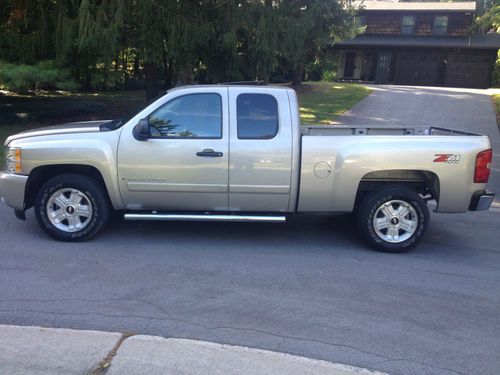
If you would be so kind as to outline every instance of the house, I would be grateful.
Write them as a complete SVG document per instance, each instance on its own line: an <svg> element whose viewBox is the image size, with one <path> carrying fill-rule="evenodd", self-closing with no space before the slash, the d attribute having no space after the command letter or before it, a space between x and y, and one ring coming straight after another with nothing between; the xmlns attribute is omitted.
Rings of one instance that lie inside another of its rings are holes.
<svg viewBox="0 0 500 375"><path fill-rule="evenodd" d="M495 61L500 44L500 34L473 35L469 32L476 8L475 2L450 2L446 3L436 2L393 2L368 0L362 3L358 18L366 27L364 32L353 39L340 42L332 46L338 52L337 79L372 81L378 83L392 83L404 85L429 85L436 86L485 88L490 86Z"/></svg>

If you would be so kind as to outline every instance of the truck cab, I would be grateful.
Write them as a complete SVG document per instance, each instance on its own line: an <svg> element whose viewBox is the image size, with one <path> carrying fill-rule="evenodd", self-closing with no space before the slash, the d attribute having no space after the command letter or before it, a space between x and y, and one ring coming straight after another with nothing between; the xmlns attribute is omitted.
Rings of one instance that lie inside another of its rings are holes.
<svg viewBox="0 0 500 375"><path fill-rule="evenodd" d="M295 210L295 201L291 201L293 161L296 150L294 146L294 134L300 131L299 124L294 124L289 102L296 99L293 90L259 87L194 86L172 91L140 116L147 122L146 135L142 140L133 129L123 128L117 153L118 179L122 198L126 209L135 210L212 211L251 211L286 212Z"/></svg>

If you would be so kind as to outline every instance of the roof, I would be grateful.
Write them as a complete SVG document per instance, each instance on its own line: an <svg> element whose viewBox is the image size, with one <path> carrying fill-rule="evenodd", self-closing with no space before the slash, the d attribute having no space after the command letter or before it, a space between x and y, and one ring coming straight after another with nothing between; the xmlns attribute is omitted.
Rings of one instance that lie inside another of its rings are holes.
<svg viewBox="0 0 500 375"><path fill-rule="evenodd" d="M368 0L366 1L354 1L352 5L360 6L362 10L375 11L415 11L419 12L424 11L435 11L458 12L475 12L476 8L476 2L403 2L381 1Z"/></svg>
<svg viewBox="0 0 500 375"><path fill-rule="evenodd" d="M359 35L353 39L343 41L335 45L348 46L383 46L406 47L442 47L459 48L482 49L500 49L500 34L487 34L483 35L459 36L401 36L379 35Z"/></svg>

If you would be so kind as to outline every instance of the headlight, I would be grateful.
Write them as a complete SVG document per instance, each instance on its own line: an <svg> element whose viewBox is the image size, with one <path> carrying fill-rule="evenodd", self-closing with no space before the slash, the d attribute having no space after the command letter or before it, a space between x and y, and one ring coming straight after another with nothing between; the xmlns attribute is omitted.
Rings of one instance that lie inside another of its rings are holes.
<svg viewBox="0 0 500 375"><path fill-rule="evenodd" d="M21 149L16 147L17 148L11 147L7 147L6 154L6 167L9 172L14 173L21 173Z"/></svg>

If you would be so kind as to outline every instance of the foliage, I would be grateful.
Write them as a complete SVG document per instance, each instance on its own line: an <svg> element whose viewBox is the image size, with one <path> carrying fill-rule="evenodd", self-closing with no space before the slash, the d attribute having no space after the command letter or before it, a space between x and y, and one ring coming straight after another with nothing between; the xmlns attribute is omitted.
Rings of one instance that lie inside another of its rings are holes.
<svg viewBox="0 0 500 375"><path fill-rule="evenodd" d="M490 8L481 16L476 18L474 24L475 28L479 31L483 33L491 32L500 33L500 5L495 5Z"/></svg>
<svg viewBox="0 0 500 375"><path fill-rule="evenodd" d="M494 69L493 74L493 80L492 78L493 87L500 87L500 49L497 54L497 58Z"/></svg>
<svg viewBox="0 0 500 375"><path fill-rule="evenodd" d="M333 70L324 70L322 74L322 80L330 82L334 82L336 79L336 72Z"/></svg>
<svg viewBox="0 0 500 375"><path fill-rule="evenodd" d="M70 77L69 70L58 67L54 61L42 61L33 65L19 64L19 65L0 62L0 85L9 90L23 92L32 89L58 89L71 91L75 90L79 87Z"/></svg>
<svg viewBox="0 0 500 375"><path fill-rule="evenodd" d="M498 126L500 126L500 94L496 94L492 96L493 104L495 109L497 121Z"/></svg>
<svg viewBox="0 0 500 375"><path fill-rule="evenodd" d="M85 89L119 89L144 81L147 88L154 88L159 80L168 88L178 82L198 81L207 83L234 80L268 80L278 72L283 77L292 78L296 84L302 80L306 66L320 59L326 46L339 39L351 36L358 30L354 18L355 9L349 6L349 2L342 0L205 0L198 1L152 0L3 0L0 9L0 55L7 63L23 65L14 87L28 88L33 81L27 71L39 61L53 60L68 71L73 79ZM316 78L322 77L318 67L313 66ZM69 86L66 80L60 82L60 86Z"/></svg>

